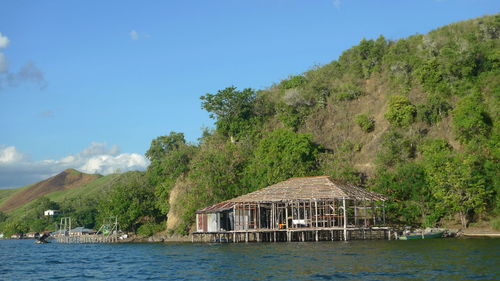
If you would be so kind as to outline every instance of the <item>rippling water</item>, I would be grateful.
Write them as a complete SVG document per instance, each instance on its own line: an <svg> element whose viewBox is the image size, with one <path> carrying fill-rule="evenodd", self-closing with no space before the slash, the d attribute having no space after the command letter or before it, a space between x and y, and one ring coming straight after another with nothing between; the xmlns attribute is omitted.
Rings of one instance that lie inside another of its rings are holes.
<svg viewBox="0 0 500 281"><path fill-rule="evenodd" d="M400 241L373 241L286 243L192 244L188 243L160 244L59 244L55 243L40 245L34 244L32 240L0 240L0 280L149 280L332 280L343 279L366 280L462 280L468 279L500 280L500 239L436 239L432 240Z"/></svg>

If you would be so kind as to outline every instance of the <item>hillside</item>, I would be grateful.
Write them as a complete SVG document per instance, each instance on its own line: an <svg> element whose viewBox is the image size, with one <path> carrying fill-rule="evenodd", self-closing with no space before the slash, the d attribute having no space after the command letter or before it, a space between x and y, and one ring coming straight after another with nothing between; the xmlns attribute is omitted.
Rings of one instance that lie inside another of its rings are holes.
<svg viewBox="0 0 500 281"><path fill-rule="evenodd" d="M105 176L101 176L90 182L74 188L61 190L46 194L32 201L19 206L8 213L9 217L12 219L16 219L24 214L33 210L39 204L38 200L42 198L60 206L55 209L61 209L61 207L68 208L74 211L83 208L87 208L89 204L93 204L92 208L95 209L99 198L109 190L112 184L118 180L120 176L118 173Z"/></svg>
<svg viewBox="0 0 500 281"><path fill-rule="evenodd" d="M16 207L12 208L6 213L0 211L0 231L9 234L19 232L54 230L55 225L59 222L59 216L51 217L47 217L43 216L43 211L49 209L56 209L60 211L62 216L67 216L71 217L74 224L91 228L96 226L97 214L100 200L116 185L124 184L123 176L128 174L113 174L105 176L85 174L72 169L68 169L55 176L38 183L15 189L4 190L0 190L0 203L16 202ZM24 199L22 194L27 194L33 200L20 200L19 198Z"/></svg>
<svg viewBox="0 0 500 281"><path fill-rule="evenodd" d="M98 175L93 175L82 173L73 169L68 169L47 179L20 189L16 192L11 190L12 194L7 198L5 198L0 206L0 211L9 212L42 196L52 193L76 188L88 184L102 176Z"/></svg>
<svg viewBox="0 0 500 281"><path fill-rule="evenodd" d="M290 77L263 90L227 88L201 97L203 107L216 122L214 131L205 131L200 146L187 145L176 132L154 139L147 155L152 161L147 174L158 180L157 191L162 197L168 219L177 223L168 223L170 229L186 233L192 225L194 210L295 176L324 175L363 186L388 195L397 200L389 205L390 220L395 223L431 226L458 221L465 227L471 222L491 217L492 223L500 227L497 219L500 206L499 158L500 154L500 14L455 23L435 29L427 34L419 34L393 41L380 36L376 39L364 39L330 63ZM184 161L173 161L182 156ZM177 165L176 170L167 165Z"/></svg>

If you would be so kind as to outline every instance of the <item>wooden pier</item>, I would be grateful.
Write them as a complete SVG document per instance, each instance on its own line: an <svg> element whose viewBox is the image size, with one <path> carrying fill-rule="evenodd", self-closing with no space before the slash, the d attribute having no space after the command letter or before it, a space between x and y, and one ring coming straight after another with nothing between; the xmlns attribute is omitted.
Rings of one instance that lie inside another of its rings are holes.
<svg viewBox="0 0 500 281"><path fill-rule="evenodd" d="M61 218L60 228L56 233L55 237L55 241L61 243L115 243L120 241L119 234L120 232L118 226L118 217L112 216L113 217L108 217L98 231L93 231L82 227L78 227L74 229L71 228L72 224L72 219L69 217L65 217Z"/></svg>
<svg viewBox="0 0 500 281"><path fill-rule="evenodd" d="M114 243L119 242L119 240L118 235L81 235L77 236L63 236L55 237L56 242L61 243L80 243L78 244L85 243Z"/></svg>
<svg viewBox="0 0 500 281"><path fill-rule="evenodd" d="M391 240L393 231L390 227L375 227L371 228L348 228L346 232L344 228L308 228L275 230L269 229L253 229L234 231L204 232L194 232L192 236L192 242L199 242L220 243L225 242L229 243L250 242L290 242L335 241L360 240Z"/></svg>

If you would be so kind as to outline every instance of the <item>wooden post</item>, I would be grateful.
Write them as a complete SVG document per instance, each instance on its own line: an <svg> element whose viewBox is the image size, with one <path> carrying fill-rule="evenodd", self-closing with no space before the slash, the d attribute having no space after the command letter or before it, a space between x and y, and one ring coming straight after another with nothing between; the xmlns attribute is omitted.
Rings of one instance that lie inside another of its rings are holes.
<svg viewBox="0 0 500 281"><path fill-rule="evenodd" d="M318 213L317 206L317 202L316 198L314 202L315 204L315 227L318 227Z"/></svg>
<svg viewBox="0 0 500 281"><path fill-rule="evenodd" d="M269 227L270 229L274 229L274 203L271 203L271 208L270 223Z"/></svg>
<svg viewBox="0 0 500 281"><path fill-rule="evenodd" d="M376 222L375 209L376 211L374 202L372 199L371 204L372 212L373 222L373 226L377 225L376 224Z"/></svg>
<svg viewBox="0 0 500 281"><path fill-rule="evenodd" d="M238 217L236 206L237 208L237 204L236 203L233 207L234 225L234 230L237 230L239 226L239 215Z"/></svg>
<svg viewBox="0 0 500 281"><path fill-rule="evenodd" d="M236 212L236 205L233 205L233 231L236 230L236 217L237 219Z"/></svg>
<svg viewBox="0 0 500 281"><path fill-rule="evenodd" d="M335 200L334 198L332 202L333 206L333 211L335 215L337 212L335 204ZM329 226L333 227L335 226L336 220L335 222L336 218L334 215L332 218L333 219L331 225Z"/></svg>
<svg viewBox="0 0 500 281"><path fill-rule="evenodd" d="M366 229L367 225L367 215L366 202L366 198L363 198L363 203L364 213L363 211L364 217L364 226Z"/></svg>
<svg viewBox="0 0 500 281"><path fill-rule="evenodd" d="M345 197L342 198L343 202L343 217L344 221L343 225L344 241L347 241L347 217L346 206Z"/></svg>
<svg viewBox="0 0 500 281"><path fill-rule="evenodd" d="M257 219L258 225L258 229L262 228L261 227L261 220L260 207L260 203L258 203L257 208L258 214Z"/></svg>
<svg viewBox="0 0 500 281"><path fill-rule="evenodd" d="M289 229L288 216L288 203L289 202L285 203L285 217L286 227L287 231Z"/></svg>
<svg viewBox="0 0 500 281"><path fill-rule="evenodd" d="M303 219L305 223L305 224L307 227L306 216L307 218L306 214L307 214L306 210L307 212L306 207L306 203L304 200L303 205L304 203L303 210L304 214Z"/></svg>
<svg viewBox="0 0 500 281"><path fill-rule="evenodd" d="M384 227L386 222L385 209L385 201L382 201L383 215L383 221Z"/></svg>
<svg viewBox="0 0 500 281"><path fill-rule="evenodd" d="M354 199L354 224L356 228L358 226L357 211L357 201L358 200Z"/></svg>

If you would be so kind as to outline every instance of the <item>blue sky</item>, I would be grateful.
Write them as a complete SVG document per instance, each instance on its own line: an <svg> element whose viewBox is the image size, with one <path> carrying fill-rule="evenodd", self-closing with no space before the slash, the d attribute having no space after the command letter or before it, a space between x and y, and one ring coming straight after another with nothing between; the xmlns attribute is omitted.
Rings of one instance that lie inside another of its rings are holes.
<svg viewBox="0 0 500 281"><path fill-rule="evenodd" d="M88 164L89 159L108 155L107 163L98 162L92 171L105 173L111 169L126 170L147 165L139 156L144 154L153 138L174 131L184 132L188 140L197 141L203 126L212 126L213 122L200 107L200 96L230 86L264 88L293 74L302 73L314 65L327 63L337 58L341 52L365 38L376 38L381 34L390 39L397 39L417 33L425 33L442 25L500 11L500 0L382 1L313 0L191 1L54 1L2 1L0 12L0 38L7 38L8 44L0 48L0 105L0 165L0 187L20 185L56 172L60 168L73 164L80 168ZM12 175L20 173L15 164L25 163L23 173L43 166L45 170L23 180L13 180ZM123 155L136 157L132 165L112 166L120 156L124 162L131 160ZM64 161L68 156L79 157L79 162Z"/></svg>

